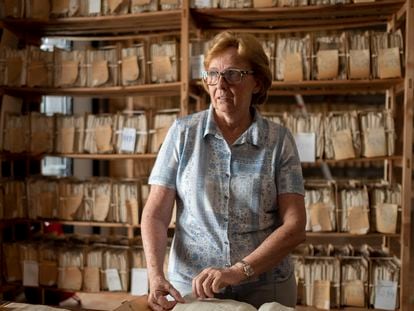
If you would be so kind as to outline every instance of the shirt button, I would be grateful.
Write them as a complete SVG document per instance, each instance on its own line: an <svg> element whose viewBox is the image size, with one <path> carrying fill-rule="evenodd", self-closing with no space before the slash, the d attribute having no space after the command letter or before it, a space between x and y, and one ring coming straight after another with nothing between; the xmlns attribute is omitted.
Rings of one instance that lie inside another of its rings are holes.
<svg viewBox="0 0 414 311"><path fill-rule="evenodd" d="M229 199L228 195L224 195L224 197L227 201L228 197Z"/></svg>
<svg viewBox="0 0 414 311"><path fill-rule="evenodd" d="M225 264L225 266L229 268L230 266L231 268L231 264Z"/></svg>
<svg viewBox="0 0 414 311"><path fill-rule="evenodd" d="M227 241L225 241L224 244L227 245L230 243Z"/></svg>
<svg viewBox="0 0 414 311"><path fill-rule="evenodd" d="M228 218L226 216L224 219L224 222L228 222Z"/></svg>
<svg viewBox="0 0 414 311"><path fill-rule="evenodd" d="M225 174L226 177L230 177L230 174L228 173Z"/></svg>

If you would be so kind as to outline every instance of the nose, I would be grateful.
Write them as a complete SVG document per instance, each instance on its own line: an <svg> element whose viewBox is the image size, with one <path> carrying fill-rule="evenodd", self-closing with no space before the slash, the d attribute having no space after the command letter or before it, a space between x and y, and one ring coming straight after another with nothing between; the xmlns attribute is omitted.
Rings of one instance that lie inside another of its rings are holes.
<svg viewBox="0 0 414 311"><path fill-rule="evenodd" d="M218 88L225 88L227 86L227 82L225 78L224 79L224 75L220 73L219 75L217 84Z"/></svg>

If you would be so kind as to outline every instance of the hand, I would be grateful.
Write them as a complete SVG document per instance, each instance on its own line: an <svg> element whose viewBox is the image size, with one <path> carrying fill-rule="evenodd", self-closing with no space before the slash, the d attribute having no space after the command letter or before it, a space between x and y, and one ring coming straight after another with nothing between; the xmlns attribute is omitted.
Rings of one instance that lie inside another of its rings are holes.
<svg viewBox="0 0 414 311"><path fill-rule="evenodd" d="M210 267L205 269L198 275L193 279L192 284L192 290L195 297L200 298L213 298L215 293L219 293L220 289L225 287L229 285L235 285L240 283L246 278L242 270L239 267L233 266L232 267L223 269Z"/></svg>
<svg viewBox="0 0 414 311"><path fill-rule="evenodd" d="M185 302L180 293L163 277L159 277L151 282L150 291L148 297L148 304L152 310L156 311L160 311L171 310L178 302L183 303ZM172 301L168 301L166 297L169 294L176 300Z"/></svg>

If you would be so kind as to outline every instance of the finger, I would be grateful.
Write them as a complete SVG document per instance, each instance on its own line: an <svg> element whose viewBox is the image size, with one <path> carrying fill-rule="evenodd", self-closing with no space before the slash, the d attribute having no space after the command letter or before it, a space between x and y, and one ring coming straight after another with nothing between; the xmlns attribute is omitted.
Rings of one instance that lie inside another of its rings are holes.
<svg viewBox="0 0 414 311"><path fill-rule="evenodd" d="M203 286L203 290L205 294L208 298L212 298L214 295L211 285L212 285L214 278L214 276L213 275L209 275L205 280L202 285Z"/></svg>
<svg viewBox="0 0 414 311"><path fill-rule="evenodd" d="M221 288L224 287L222 282L221 282L220 278L215 278L212 283L211 288L214 293L219 293Z"/></svg>
<svg viewBox="0 0 414 311"><path fill-rule="evenodd" d="M207 276L203 273L205 272L203 271L193 279L192 284L192 288L194 296L198 298L201 297L202 297L202 292L201 287L200 283L201 285L203 281Z"/></svg>
<svg viewBox="0 0 414 311"><path fill-rule="evenodd" d="M185 302L182 296L178 290L176 289L171 285L169 289L169 292L172 297L178 302L182 303L186 303Z"/></svg>

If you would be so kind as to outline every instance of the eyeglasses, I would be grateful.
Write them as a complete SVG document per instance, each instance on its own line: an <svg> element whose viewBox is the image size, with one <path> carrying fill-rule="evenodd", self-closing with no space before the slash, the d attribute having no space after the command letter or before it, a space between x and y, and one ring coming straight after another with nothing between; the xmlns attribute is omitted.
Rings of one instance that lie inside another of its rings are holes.
<svg viewBox="0 0 414 311"><path fill-rule="evenodd" d="M205 71L202 72L202 77L206 84L211 86L217 84L221 75L224 78L228 84L237 84L241 82L243 77L243 76L254 73L254 71L250 70L233 69L229 69L220 72L215 70Z"/></svg>

